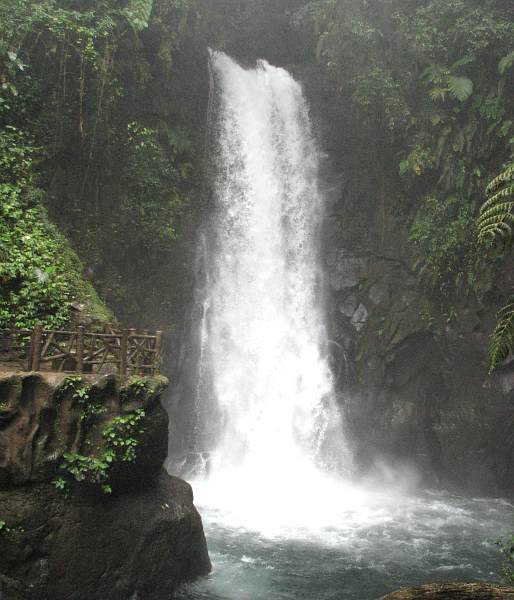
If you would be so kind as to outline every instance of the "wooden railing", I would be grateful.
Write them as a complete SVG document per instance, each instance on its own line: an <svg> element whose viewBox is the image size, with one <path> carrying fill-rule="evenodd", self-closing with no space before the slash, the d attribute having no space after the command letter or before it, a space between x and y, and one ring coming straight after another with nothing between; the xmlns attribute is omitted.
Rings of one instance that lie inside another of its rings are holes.
<svg viewBox="0 0 514 600"><path fill-rule="evenodd" d="M15 365L23 370L36 371L49 371L83 373L117 373L123 377L130 375L153 375L160 371L162 334L159 330L154 334L144 331L140 332L134 329L116 331L110 326L106 326L100 331L90 331L80 325L75 331L55 330L46 330L38 326L32 330L24 329L0 329L0 366L9 367Z"/></svg>

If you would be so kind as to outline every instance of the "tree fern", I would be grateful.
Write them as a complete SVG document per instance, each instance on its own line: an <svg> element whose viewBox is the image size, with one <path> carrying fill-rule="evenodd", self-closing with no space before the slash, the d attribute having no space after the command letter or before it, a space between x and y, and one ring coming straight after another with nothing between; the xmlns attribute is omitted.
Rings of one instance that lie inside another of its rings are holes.
<svg viewBox="0 0 514 600"><path fill-rule="evenodd" d="M513 352L514 354L514 296L511 296L506 305L498 313L498 322L490 338L489 346L490 368L490 373Z"/></svg>
<svg viewBox="0 0 514 600"><path fill-rule="evenodd" d="M512 229L514 225L514 163L509 166L488 185L487 192L488 198L481 209L478 221L478 237L480 244L491 243L497 240L501 241L506 247L512 245Z"/></svg>
<svg viewBox="0 0 514 600"><path fill-rule="evenodd" d="M481 244L490 243L499 240L504 244L504 250L512 245L512 229L514 225L514 163L508 166L503 172L491 181L486 190L488 198L482 207L478 221L478 239ZM489 345L490 373L513 352L514 354L514 296L511 296L506 304L498 313L497 324L491 335Z"/></svg>
<svg viewBox="0 0 514 600"><path fill-rule="evenodd" d="M139 31L147 27L148 25L153 5L153 0L129 0L126 10L127 19L135 31Z"/></svg>

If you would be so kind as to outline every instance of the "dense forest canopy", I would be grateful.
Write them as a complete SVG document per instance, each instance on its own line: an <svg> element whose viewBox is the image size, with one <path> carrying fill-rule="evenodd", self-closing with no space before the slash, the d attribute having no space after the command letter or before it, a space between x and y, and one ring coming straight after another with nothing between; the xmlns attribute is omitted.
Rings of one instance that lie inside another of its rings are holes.
<svg viewBox="0 0 514 600"><path fill-rule="evenodd" d="M405 255L427 293L427 323L451 321L464 299L487 292L500 298L506 294L499 281L505 268L500 253L477 243L475 222L489 181L512 161L514 138L514 24L511 0L317 0L251 1L229 0L59 0L4 0L0 7L0 162L2 169L0 239L0 325L63 324L68 318L70 300L83 298L105 317L90 280L122 321L149 326L177 322L182 297L175 284L184 280L193 256L197 224L210 213L204 151L208 92L207 47L224 49L246 62L261 56L294 71L302 78L332 127L319 136L344 171L363 187L370 200L362 209L362 222L381 222L381 235L373 242L380 253L387 250L388 233L399 227L405 232Z"/></svg>
<svg viewBox="0 0 514 600"><path fill-rule="evenodd" d="M141 281L152 266L171 262L170 249L176 236L176 224L183 208L188 202L188 191L184 186L191 173L189 133L176 116L178 101L173 103L171 57L177 34L172 4L163 10L163 19L155 15L152 38L147 48L139 39L139 31L147 26L148 13L137 4L123 8L119 3L6 2L2 4L2 121L5 161L11 161L10 153L24 154L31 177L16 180L17 190L9 190L27 211L42 203L68 236L92 272L98 286L114 306L121 295L125 303L134 293L119 282L126 280ZM151 85L160 85L158 94Z"/></svg>

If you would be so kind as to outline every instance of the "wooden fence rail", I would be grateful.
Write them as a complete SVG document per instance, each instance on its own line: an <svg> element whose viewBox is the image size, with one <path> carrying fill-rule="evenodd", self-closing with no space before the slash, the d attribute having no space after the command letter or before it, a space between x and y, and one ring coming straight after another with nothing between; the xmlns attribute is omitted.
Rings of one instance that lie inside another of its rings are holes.
<svg viewBox="0 0 514 600"><path fill-rule="evenodd" d="M160 371L162 332L158 331L154 334L144 331L140 332L134 329L118 331L107 325L102 331L89 331L80 325L76 331L54 330L46 330L37 325L34 329L0 329L0 365L9 366L13 364L22 369L32 371L49 371L83 373L117 373L124 377L130 375L153 375Z"/></svg>

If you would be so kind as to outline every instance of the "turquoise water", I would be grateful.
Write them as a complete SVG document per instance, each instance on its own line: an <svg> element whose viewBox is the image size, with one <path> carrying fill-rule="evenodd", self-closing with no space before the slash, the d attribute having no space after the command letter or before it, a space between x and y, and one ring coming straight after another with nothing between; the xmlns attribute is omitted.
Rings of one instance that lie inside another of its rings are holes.
<svg viewBox="0 0 514 600"><path fill-rule="evenodd" d="M314 530L309 527L280 531L275 535L266 535L227 523L225 514L221 511L199 508L202 514L213 567L211 575L183 587L176 597L183 600L373 600L402 586L438 581L496 581L500 579L501 561L494 541L501 536L506 536L514 530L513 507L507 501L486 499L469 499L439 494L424 494L418 496L404 497L382 509L376 506L365 514L348 512L347 521L340 519L337 527Z"/></svg>

